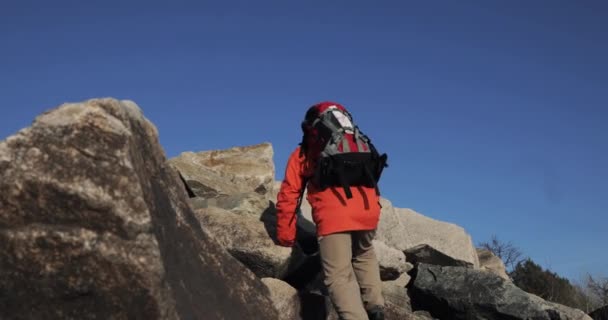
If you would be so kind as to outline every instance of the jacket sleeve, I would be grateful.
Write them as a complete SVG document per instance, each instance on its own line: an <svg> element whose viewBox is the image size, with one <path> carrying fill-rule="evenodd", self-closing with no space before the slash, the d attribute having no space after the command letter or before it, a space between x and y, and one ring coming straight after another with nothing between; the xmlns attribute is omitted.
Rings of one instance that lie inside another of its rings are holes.
<svg viewBox="0 0 608 320"><path fill-rule="evenodd" d="M300 157L299 152L299 147L290 156L285 171L284 178L277 196L277 239L280 245L290 247L295 244L296 234L296 221L297 217L295 212L298 200L303 187L302 168L303 162Z"/></svg>

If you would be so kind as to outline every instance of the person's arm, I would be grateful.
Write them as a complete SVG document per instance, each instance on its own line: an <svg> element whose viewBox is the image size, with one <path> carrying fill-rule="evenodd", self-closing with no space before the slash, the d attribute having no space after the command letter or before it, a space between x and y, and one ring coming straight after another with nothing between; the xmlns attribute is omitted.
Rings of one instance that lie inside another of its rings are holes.
<svg viewBox="0 0 608 320"><path fill-rule="evenodd" d="M277 241L282 246L290 247L295 244L296 234L296 208L302 189L303 180L301 175L303 162L300 156L298 147L290 156L285 171L285 175L278 194L276 207L277 209Z"/></svg>

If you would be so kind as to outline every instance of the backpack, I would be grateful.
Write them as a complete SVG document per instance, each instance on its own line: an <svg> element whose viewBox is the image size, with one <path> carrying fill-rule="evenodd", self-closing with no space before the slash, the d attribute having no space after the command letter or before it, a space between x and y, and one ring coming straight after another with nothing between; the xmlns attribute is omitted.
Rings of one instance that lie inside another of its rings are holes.
<svg viewBox="0 0 608 320"><path fill-rule="evenodd" d="M386 153L380 155L368 136L363 133L354 122L350 113L341 104L330 102L323 102L310 107L302 124L304 135L301 145L301 153L313 158L314 168L312 176L305 180L305 184L308 180L321 190L331 187L342 187L348 199L352 198L350 186L362 186L375 188L377 194L380 195L378 183L384 168L388 166Z"/></svg>

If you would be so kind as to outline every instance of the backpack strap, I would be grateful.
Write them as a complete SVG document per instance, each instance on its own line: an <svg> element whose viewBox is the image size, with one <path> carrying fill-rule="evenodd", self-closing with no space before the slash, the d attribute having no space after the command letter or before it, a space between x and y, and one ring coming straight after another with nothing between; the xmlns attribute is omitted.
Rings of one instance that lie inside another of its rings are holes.
<svg viewBox="0 0 608 320"><path fill-rule="evenodd" d="M376 192L376 195L380 196L380 193L378 185L369 168L366 164L364 167L364 169L365 173L368 179L371 181Z"/></svg>
<svg viewBox="0 0 608 320"><path fill-rule="evenodd" d="M362 134L358 128L359 127L355 127L354 134L355 142L356 140L358 150L361 151L365 150L364 145L367 144L368 144L368 139Z"/></svg>
<svg viewBox="0 0 608 320"><path fill-rule="evenodd" d="M348 152L352 151L350 149L349 143L345 137L343 136L341 136L340 143L341 143L343 152Z"/></svg>
<svg viewBox="0 0 608 320"><path fill-rule="evenodd" d="M341 165L337 167L337 174L339 182L343 189L347 198L350 199L352 198L352 193L348 184L345 180L344 175L345 175L344 171L344 167Z"/></svg>

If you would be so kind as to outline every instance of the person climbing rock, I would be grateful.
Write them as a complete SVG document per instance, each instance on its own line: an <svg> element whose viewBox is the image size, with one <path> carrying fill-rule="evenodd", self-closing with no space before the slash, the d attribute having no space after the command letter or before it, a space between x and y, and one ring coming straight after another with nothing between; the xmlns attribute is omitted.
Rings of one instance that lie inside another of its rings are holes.
<svg viewBox="0 0 608 320"><path fill-rule="evenodd" d="M292 247L296 242L296 220L304 189L308 190L306 200L311 204L313 220L317 227L317 238L324 279L331 300L341 319L349 320L384 319L384 301L378 261L372 244L381 212L378 182L386 165L387 155L379 154L369 138L356 126L350 113L339 103L326 101L314 105L308 109L301 127L303 134L302 140L289 157L277 199L277 241L281 246Z"/></svg>

